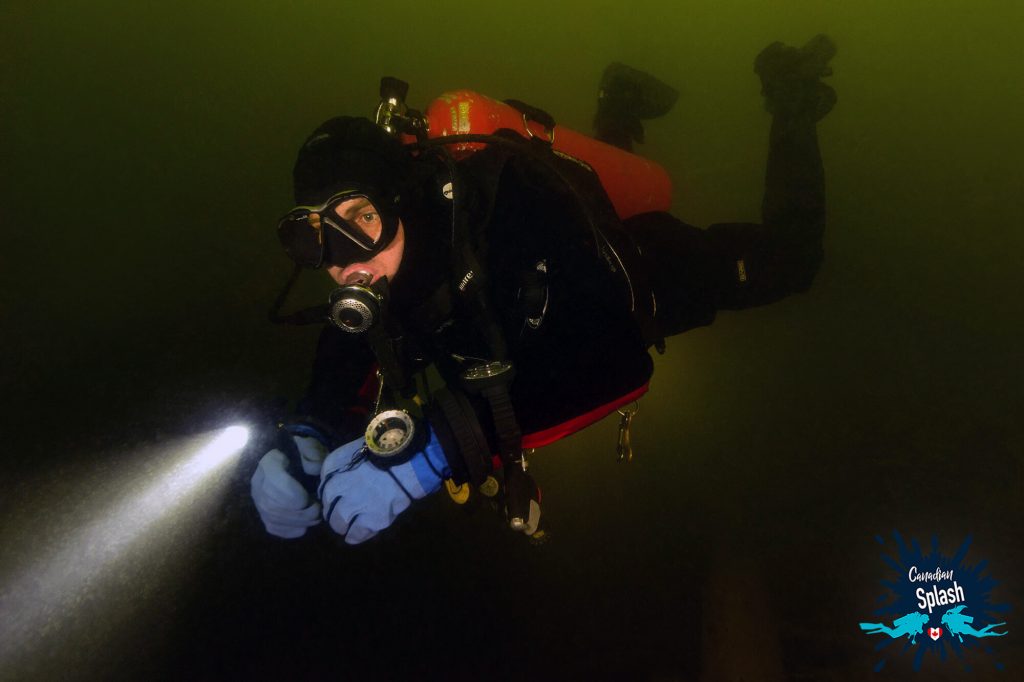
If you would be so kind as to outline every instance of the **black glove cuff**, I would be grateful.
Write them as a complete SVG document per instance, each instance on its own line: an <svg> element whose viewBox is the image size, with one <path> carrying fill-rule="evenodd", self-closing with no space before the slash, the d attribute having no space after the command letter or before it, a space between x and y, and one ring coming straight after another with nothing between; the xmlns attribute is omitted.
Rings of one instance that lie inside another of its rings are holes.
<svg viewBox="0 0 1024 682"><path fill-rule="evenodd" d="M294 436L307 437L312 437L319 441L329 452L352 439L344 440L332 427L317 418L309 416L296 416L284 422L280 426L281 431Z"/></svg>

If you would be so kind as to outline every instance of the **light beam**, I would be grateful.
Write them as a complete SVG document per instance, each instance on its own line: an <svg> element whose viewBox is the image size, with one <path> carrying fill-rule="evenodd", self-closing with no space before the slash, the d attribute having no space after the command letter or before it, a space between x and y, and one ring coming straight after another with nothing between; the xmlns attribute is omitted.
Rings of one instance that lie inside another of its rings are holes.
<svg viewBox="0 0 1024 682"><path fill-rule="evenodd" d="M223 478L215 475L242 452L249 438L249 430L243 426L232 426L218 433L197 451L190 448L165 471L148 477L152 481L141 490L82 520L79 530L74 530L52 550L34 561L13 580L6 581L0 590L0 662L27 654L29 649L39 645L43 636L60 630L62 622L71 619L84 602L96 601L93 592L114 563L134 555L141 560L160 555L153 551L162 537L156 537L144 547L140 540L162 520L183 515L211 492L209 484ZM138 481L130 481L120 487L127 491L138 490Z"/></svg>

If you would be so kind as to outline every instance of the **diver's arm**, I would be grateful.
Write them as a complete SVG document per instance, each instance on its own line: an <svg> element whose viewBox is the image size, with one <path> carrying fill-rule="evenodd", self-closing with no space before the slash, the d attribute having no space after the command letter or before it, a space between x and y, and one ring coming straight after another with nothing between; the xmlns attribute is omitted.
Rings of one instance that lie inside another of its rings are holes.
<svg viewBox="0 0 1024 682"><path fill-rule="evenodd" d="M359 410L359 390L372 366L373 358L361 340L333 327L326 327L320 337L311 381L305 396L298 405L297 413L285 422L277 433L273 448L262 457L250 481L251 496L266 530L272 535L283 538L297 538L305 535L307 529L319 523L321 516L317 487L324 459L329 451L355 438L365 426L365 409Z"/></svg>
<svg viewBox="0 0 1024 682"><path fill-rule="evenodd" d="M297 407L298 419L311 418L333 431L332 438L336 445L348 441L359 435L365 427L367 407L360 393L375 364L374 356L364 339L328 325L322 331L319 339L310 382L304 395Z"/></svg>

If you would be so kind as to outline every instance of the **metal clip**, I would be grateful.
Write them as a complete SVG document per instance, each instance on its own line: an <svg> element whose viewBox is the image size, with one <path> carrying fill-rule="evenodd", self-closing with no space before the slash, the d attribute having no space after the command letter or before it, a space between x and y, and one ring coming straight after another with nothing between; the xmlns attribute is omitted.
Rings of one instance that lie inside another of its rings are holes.
<svg viewBox="0 0 1024 682"><path fill-rule="evenodd" d="M621 417L619 424L617 451L617 461L621 462L625 461L630 462L633 457L630 429L632 420L639 410L639 406L638 402L634 401L633 406L629 408L617 410Z"/></svg>
<svg viewBox="0 0 1024 682"><path fill-rule="evenodd" d="M373 414L375 415L379 414L381 408L384 388L384 379L382 369L377 369L376 376L378 383L377 391L374 403Z"/></svg>

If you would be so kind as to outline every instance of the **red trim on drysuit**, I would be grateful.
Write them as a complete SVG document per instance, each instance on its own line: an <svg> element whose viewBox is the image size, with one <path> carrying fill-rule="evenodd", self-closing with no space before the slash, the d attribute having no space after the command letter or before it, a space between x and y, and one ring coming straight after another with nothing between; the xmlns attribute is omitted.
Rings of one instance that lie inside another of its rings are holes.
<svg viewBox="0 0 1024 682"><path fill-rule="evenodd" d="M526 449L543 447L575 433L590 425L594 424L613 412L643 396L649 389L649 381L633 391L604 405L599 406L583 414L544 430L524 435L522 439L522 447ZM502 468L500 457L496 455L492 458L494 469Z"/></svg>
<svg viewBox="0 0 1024 682"><path fill-rule="evenodd" d="M604 405L600 406L567 421L544 430L524 435L522 441L523 449L543 447L571 435L596 422L627 404L637 400L649 390L649 382L631 392Z"/></svg>

